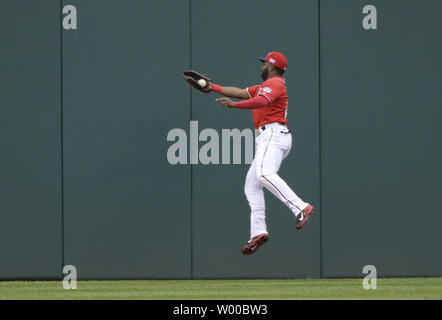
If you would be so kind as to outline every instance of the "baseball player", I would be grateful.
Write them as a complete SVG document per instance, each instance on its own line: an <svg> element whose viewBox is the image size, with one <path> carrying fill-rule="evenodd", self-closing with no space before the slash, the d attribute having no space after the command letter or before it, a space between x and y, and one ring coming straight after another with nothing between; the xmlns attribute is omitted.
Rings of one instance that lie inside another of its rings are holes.
<svg viewBox="0 0 442 320"><path fill-rule="evenodd" d="M255 253L260 246L266 243L269 238L265 218L265 205L263 188L267 189L288 207L297 219L297 230L302 229L308 220L314 209L312 205L303 201L287 184L277 173L283 160L287 157L291 149L292 141L291 131L287 127L288 123L287 118L288 98L285 80L282 76L287 68L287 59L281 52L271 52L264 58L258 59L263 63L261 69L261 76L264 81L261 85L255 85L242 89L234 87L221 86L210 81L207 85L207 90L216 92L224 96L215 100L223 106L233 108L251 109L255 128L259 131L256 141L256 150L254 159L247 174L244 190L251 210L250 223L250 241L241 249L242 254L247 255ZM244 99L244 101L235 102L225 97Z"/></svg>

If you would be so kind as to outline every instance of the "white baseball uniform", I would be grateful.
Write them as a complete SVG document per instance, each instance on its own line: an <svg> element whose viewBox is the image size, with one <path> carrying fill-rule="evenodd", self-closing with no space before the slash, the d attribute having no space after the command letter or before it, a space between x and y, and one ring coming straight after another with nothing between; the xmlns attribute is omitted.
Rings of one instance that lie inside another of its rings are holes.
<svg viewBox="0 0 442 320"><path fill-rule="evenodd" d="M272 193L290 209L292 213L296 216L307 207L308 203L303 202L281 177L277 174L282 162L290 152L292 144L292 136L286 125L287 93L284 79L280 77L274 77L267 80L261 85L247 88L248 93L251 98L258 95L262 95L270 101L269 105L265 107L253 110L253 116L255 127L259 130L260 134L256 137L256 150L254 159L247 174L244 190L251 209L251 218L250 239L263 233L268 233L265 218L265 203L263 189L264 187Z"/></svg>

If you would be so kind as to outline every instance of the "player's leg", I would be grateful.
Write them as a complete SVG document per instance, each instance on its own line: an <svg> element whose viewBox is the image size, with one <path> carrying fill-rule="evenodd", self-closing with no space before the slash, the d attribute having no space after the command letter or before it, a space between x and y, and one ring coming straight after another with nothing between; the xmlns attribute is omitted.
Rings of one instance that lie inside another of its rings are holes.
<svg viewBox="0 0 442 320"><path fill-rule="evenodd" d="M264 145L263 152L256 155L255 159L256 163L256 178L259 182L261 184L272 193L281 201L297 216L308 206L287 184L277 173L283 160L289 153L291 146L291 133L281 133L282 130L275 128L270 128L270 132L267 132L265 139L263 139L262 144Z"/></svg>
<svg viewBox="0 0 442 320"><path fill-rule="evenodd" d="M267 229L265 219L265 204L263 188L262 184L257 180L256 173L256 161L254 160L251 165L248 171L245 182L244 191L249 204L251 210L250 221L250 240L254 237L263 233L267 233Z"/></svg>
<svg viewBox="0 0 442 320"><path fill-rule="evenodd" d="M248 255L255 253L259 247L266 243L269 237L268 236L265 219L265 207L263 187L256 179L256 161L253 161L249 169L246 179L244 190L251 209L250 222L250 239L246 245L241 250L241 254Z"/></svg>

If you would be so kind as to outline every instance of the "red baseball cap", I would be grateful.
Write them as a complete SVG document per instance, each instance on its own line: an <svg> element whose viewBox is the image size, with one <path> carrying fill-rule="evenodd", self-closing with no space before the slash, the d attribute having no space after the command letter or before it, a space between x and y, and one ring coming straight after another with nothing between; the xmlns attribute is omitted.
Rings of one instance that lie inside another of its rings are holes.
<svg viewBox="0 0 442 320"><path fill-rule="evenodd" d="M279 52L273 51L275 52L271 52L265 57L267 58L259 58L260 61L264 62L266 61L270 63L283 70L286 70L288 65L286 57L281 53Z"/></svg>

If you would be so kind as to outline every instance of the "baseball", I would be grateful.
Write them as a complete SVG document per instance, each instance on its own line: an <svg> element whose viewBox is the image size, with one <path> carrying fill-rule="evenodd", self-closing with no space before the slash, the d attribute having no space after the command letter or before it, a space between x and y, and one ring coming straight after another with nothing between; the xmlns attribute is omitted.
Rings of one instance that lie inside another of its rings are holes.
<svg viewBox="0 0 442 320"><path fill-rule="evenodd" d="M206 81L204 79L200 79L199 81L198 79L198 83L201 87L205 87L206 85Z"/></svg>

